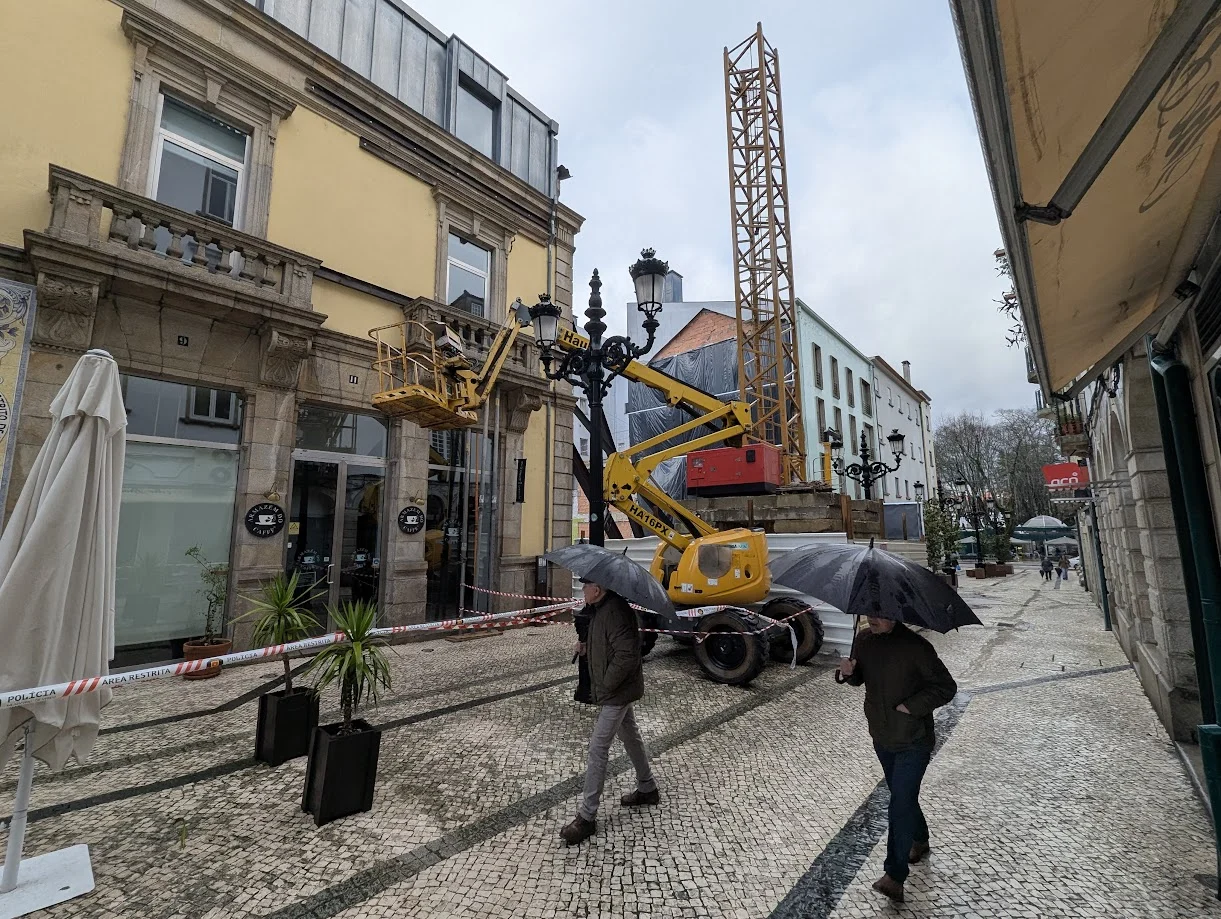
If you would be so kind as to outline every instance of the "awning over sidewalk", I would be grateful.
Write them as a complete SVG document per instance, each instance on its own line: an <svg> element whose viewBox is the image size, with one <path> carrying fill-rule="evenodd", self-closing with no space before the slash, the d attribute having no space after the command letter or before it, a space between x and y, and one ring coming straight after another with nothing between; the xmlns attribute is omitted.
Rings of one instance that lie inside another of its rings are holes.
<svg viewBox="0 0 1221 919"><path fill-rule="evenodd" d="M1106 367L1177 303L1175 292L1184 282L1221 202L1221 158L1215 156L1221 125L1221 22L1215 0L1068 2L1053 0L951 0L968 80L1001 223L1034 356L1045 392L1063 390L1092 366Z"/></svg>

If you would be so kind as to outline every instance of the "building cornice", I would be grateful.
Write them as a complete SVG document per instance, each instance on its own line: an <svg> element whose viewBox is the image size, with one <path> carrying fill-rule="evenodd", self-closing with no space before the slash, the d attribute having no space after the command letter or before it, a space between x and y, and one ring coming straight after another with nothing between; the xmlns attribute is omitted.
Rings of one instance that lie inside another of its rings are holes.
<svg viewBox="0 0 1221 919"><path fill-rule="evenodd" d="M519 216L508 229L535 236L537 226L549 226L552 199L467 146L457 138L244 0L180 0L176 1L214 19L220 28L236 31L247 42L233 41L225 47L208 40L163 13L164 3L154 8L151 0L112 0L124 9L124 29L130 34L139 33L166 43L229 76L248 81L267 97L306 107L361 137L375 136L414 168L407 170L432 185L443 179L474 197L486 197ZM275 75L239 53L244 43L287 66ZM568 233L577 233L584 219L562 204L557 209L557 220Z"/></svg>

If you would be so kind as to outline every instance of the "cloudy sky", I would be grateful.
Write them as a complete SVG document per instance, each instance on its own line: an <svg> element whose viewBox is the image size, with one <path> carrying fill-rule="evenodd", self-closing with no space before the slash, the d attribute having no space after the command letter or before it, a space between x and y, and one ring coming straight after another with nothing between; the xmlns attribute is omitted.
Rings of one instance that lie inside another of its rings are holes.
<svg viewBox="0 0 1221 919"><path fill-rule="evenodd" d="M731 299L733 286L722 50L751 35L758 20L780 55L797 293L866 354L880 354L895 366L910 359L914 383L932 395L935 416L960 411L1033 406L1033 388L1025 382L1024 356L1004 343L1005 322L993 304L1003 288L991 257L1000 240L948 7L944 0L874 0L741 3L713 0L605 4L550 0L408 0L441 31L458 34L508 75L511 85L560 124L560 159L574 175L563 187L562 199L587 219L576 245L577 307L583 309L589 272L599 267L613 327L623 328L623 307L631 293L626 268L646 244L683 274L687 300Z"/></svg>

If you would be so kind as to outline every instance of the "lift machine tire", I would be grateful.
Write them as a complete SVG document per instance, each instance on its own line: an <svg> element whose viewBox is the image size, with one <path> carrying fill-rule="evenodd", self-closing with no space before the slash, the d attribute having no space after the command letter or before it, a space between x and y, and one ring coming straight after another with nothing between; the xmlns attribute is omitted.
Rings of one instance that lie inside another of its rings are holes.
<svg viewBox="0 0 1221 919"><path fill-rule="evenodd" d="M694 654L701 668L714 681L730 685L741 686L749 684L765 668L769 655L769 641L766 633L759 631L764 624L753 615L732 610L722 610L704 616L698 620L695 631L713 633L694 646Z"/></svg>

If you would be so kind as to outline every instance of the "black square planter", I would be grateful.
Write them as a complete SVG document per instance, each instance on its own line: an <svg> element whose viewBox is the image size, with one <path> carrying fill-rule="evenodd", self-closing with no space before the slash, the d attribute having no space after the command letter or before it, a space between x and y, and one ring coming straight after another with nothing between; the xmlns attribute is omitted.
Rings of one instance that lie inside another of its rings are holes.
<svg viewBox="0 0 1221 919"><path fill-rule="evenodd" d="M299 687L290 691L277 691L259 696L255 759L277 766L288 760L307 755L311 739L319 718L318 694L308 687Z"/></svg>
<svg viewBox="0 0 1221 919"><path fill-rule="evenodd" d="M362 719L356 719L351 723L358 731L348 734L339 734L343 724L322 725L313 732L301 809L313 814L316 825L320 826L345 816L370 810L373 802L380 743L381 730L373 727Z"/></svg>

